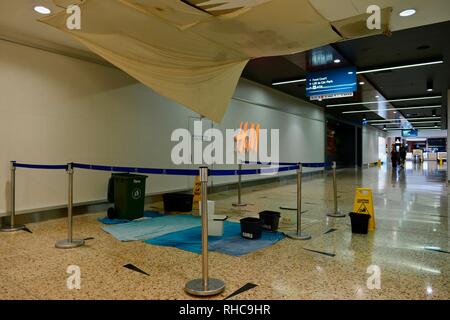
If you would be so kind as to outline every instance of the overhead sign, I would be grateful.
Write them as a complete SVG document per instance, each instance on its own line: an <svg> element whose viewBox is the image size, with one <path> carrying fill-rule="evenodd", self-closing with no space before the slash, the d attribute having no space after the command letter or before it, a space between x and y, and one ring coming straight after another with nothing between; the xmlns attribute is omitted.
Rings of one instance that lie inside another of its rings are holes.
<svg viewBox="0 0 450 320"><path fill-rule="evenodd" d="M357 91L357 86L356 67L344 67L346 68L341 68L316 72L311 72L306 74L307 83L306 86L306 95L309 97L314 97L318 96L327 97L334 94L333 98L340 97L352 96L353 92Z"/></svg>
<svg viewBox="0 0 450 320"><path fill-rule="evenodd" d="M418 130L416 129L403 129L402 132L402 137L417 137L418 135Z"/></svg>

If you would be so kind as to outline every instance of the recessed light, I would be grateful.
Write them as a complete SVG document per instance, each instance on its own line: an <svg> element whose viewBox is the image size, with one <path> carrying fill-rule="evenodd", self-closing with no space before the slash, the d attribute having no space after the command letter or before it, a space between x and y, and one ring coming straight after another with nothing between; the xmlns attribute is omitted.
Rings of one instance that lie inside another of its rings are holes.
<svg viewBox="0 0 450 320"><path fill-rule="evenodd" d="M377 99L381 97L378 95L376 95L375 98L377 98Z"/></svg>
<svg viewBox="0 0 450 320"><path fill-rule="evenodd" d="M402 17L408 17L414 15L416 12L416 10L412 8L408 8L410 9L406 9L400 12L399 15Z"/></svg>
<svg viewBox="0 0 450 320"><path fill-rule="evenodd" d="M427 80L427 90L425 91L429 92L433 92L434 88L434 83L432 79L428 79L430 80Z"/></svg>
<svg viewBox="0 0 450 320"><path fill-rule="evenodd" d="M51 12L52 11L48 8L43 6L36 6L34 7L34 11L35 11L41 14L46 15L50 14Z"/></svg>
<svg viewBox="0 0 450 320"><path fill-rule="evenodd" d="M397 111L392 112L395 114L397 114Z"/></svg>
<svg viewBox="0 0 450 320"><path fill-rule="evenodd" d="M359 85L365 85L365 83L366 82L363 81L359 82Z"/></svg>
<svg viewBox="0 0 450 320"><path fill-rule="evenodd" d="M334 63L337 64L341 63L341 60L340 59L336 59L335 58Z"/></svg>

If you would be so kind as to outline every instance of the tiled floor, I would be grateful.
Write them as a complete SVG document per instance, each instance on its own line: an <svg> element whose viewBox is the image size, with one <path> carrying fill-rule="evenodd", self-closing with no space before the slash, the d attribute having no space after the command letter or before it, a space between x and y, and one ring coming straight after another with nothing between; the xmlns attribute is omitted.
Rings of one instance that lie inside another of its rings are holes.
<svg viewBox="0 0 450 320"><path fill-rule="evenodd" d="M312 239L307 241L283 240L273 246L242 257L233 257L218 253L210 253L210 275L225 281L226 291L214 299L222 299L247 283L252 283L258 286L237 296L232 299L450 299L450 254L425 249L429 247L450 252L448 190L445 180L446 168L439 168L433 162L417 166L409 162L406 170L394 172L389 168L372 168L361 171L345 170L338 172L339 206L345 212L352 211L355 186L373 188L377 229L367 236L351 234L349 217L339 219L327 218L326 214L332 206L330 176L312 179L303 178L303 230L312 234ZM120 242L102 230L96 219L105 213L75 216L75 234L80 237L95 237L83 247L71 250L59 250L54 248L55 241L66 237L66 220L60 219L27 225L34 233L0 234L0 299L192 299L182 291L186 282L201 275L201 256L173 248L158 247L138 242ZM295 207L295 184L272 184L244 189L244 200L252 204L240 211L230 205L235 201L235 191L212 194L209 199L216 200L216 212L225 213L234 220L266 210L279 210L280 206ZM81 268L81 290L67 290L66 281L69 275L65 271L72 264ZM370 274L366 271L373 264L381 269L381 288L369 290L367 283ZM282 210L281 231L295 230L295 212ZM148 276L123 268L131 262L149 274ZM151 207L161 208L161 203L154 203ZM325 234L331 227L337 230Z"/></svg>

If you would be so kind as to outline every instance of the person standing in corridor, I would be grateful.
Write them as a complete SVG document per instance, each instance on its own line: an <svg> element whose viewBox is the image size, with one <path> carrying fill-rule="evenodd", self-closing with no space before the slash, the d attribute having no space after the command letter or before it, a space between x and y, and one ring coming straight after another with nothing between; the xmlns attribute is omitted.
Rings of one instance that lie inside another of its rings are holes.
<svg viewBox="0 0 450 320"><path fill-rule="evenodd" d="M403 168L404 168L405 164L407 151L406 150L405 146L402 145L400 148L400 154L399 152L400 162L400 167Z"/></svg>
<svg viewBox="0 0 450 320"><path fill-rule="evenodd" d="M396 169L399 161L399 154L396 149L396 145L394 143L392 146L391 156L392 168Z"/></svg>

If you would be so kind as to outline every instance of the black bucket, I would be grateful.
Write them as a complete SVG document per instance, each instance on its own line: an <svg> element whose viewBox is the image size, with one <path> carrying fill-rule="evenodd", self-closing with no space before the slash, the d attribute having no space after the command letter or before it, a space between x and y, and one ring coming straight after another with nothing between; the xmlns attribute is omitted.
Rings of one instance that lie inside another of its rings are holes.
<svg viewBox="0 0 450 320"><path fill-rule="evenodd" d="M259 213L260 218L262 221L262 228L274 232L278 230L279 223L280 217L281 216L280 212L270 211L263 211Z"/></svg>
<svg viewBox="0 0 450 320"><path fill-rule="evenodd" d="M164 211L167 212L190 212L192 211L193 203L193 195L191 194L179 193L168 193L163 195Z"/></svg>
<svg viewBox="0 0 450 320"><path fill-rule="evenodd" d="M258 239L261 237L262 231L262 220L257 218L247 217L249 218L244 218L240 220L241 232L241 236L244 238L253 240Z"/></svg>
<svg viewBox="0 0 450 320"><path fill-rule="evenodd" d="M368 214L363 214L351 212L349 214L351 221L352 233L359 234L367 234L368 230L369 220L372 217Z"/></svg>

